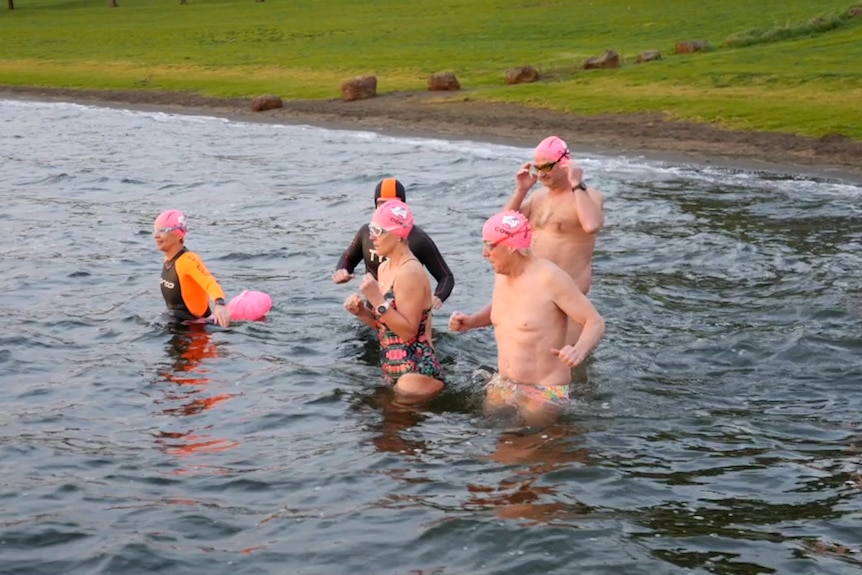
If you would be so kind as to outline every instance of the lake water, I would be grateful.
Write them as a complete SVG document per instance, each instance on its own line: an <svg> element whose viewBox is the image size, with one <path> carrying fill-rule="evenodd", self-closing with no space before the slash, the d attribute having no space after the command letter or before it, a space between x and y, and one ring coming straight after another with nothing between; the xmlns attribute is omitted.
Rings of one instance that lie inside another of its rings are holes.
<svg viewBox="0 0 862 575"><path fill-rule="evenodd" d="M572 410L545 430L519 429L481 417L481 368L496 365L491 331L449 334L445 321L453 310L476 311L489 297L494 275L481 256L481 225L512 193L514 172L531 150L469 141L446 141L58 104L0 101L0 304L5 328L0 336L0 460L0 574L423 574L663 574L858 573L862 564L862 288L862 186L835 180L648 161L637 157L581 157L589 182L606 193L606 226L598 239L592 300L607 322L606 338L577 377ZM372 212L374 184L388 175L404 181L418 222L433 236L456 276L456 290L435 317L436 339L450 387L433 403L419 410L400 409L381 386L375 337L341 307L359 281L337 287L328 279L341 252ZM276 303L267 321L204 331L172 331L166 324L158 282L162 257L150 236L154 217L165 208L183 209L191 225L186 244L201 255L231 297L245 288L268 291Z"/></svg>

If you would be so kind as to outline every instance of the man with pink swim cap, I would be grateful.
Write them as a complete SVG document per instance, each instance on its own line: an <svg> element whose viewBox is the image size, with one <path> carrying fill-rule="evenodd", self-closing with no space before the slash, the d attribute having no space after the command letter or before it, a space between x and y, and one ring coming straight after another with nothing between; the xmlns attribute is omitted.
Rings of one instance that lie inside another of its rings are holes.
<svg viewBox="0 0 862 575"><path fill-rule="evenodd" d="M196 253L188 250L183 243L188 229L184 215L179 210L167 210L159 215L154 222L154 238L157 248L164 253L164 262L160 282L162 295L170 313L179 321L193 321L209 318L212 314L217 325L228 327L231 318L225 303L223 290ZM213 302L213 310L210 309L210 298Z"/></svg>
<svg viewBox="0 0 862 575"><path fill-rule="evenodd" d="M590 291L592 276L592 261L597 232L604 226L603 195L596 190L585 185L582 180L582 170L571 162L571 155L565 142L557 136L550 136L539 143L534 152L533 163L525 163L516 174L516 189L503 209L521 211L529 220L533 229L533 251L536 256L548 259L556 264L571 276L584 295ZM579 329L572 324L567 341L572 343L577 340ZM525 199L530 190L538 182L543 186L529 198Z"/></svg>
<svg viewBox="0 0 862 575"><path fill-rule="evenodd" d="M483 227L483 255L491 264L496 274L491 304L474 314L468 315L456 311L450 316L449 327L455 333L493 325L498 353L498 372L487 385L485 405L487 411L494 412L506 406L514 407L528 424L540 424L557 415L569 401L569 386L572 377L571 369L581 364L604 336L604 321L571 276L551 261L534 255L531 245L534 238L531 224L523 214L515 211L504 211L488 219ZM581 331L577 342L572 345L567 340L568 323L575 323Z"/></svg>

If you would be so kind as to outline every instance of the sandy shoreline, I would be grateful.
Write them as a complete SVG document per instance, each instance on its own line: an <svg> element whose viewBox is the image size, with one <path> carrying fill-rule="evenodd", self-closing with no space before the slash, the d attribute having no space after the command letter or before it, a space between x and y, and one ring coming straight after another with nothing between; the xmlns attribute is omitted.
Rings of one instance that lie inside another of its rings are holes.
<svg viewBox="0 0 862 575"><path fill-rule="evenodd" d="M655 114L617 115L582 117L508 104L472 103L467 92L441 95L437 93L398 93L350 103L339 100L286 101L283 108L262 112L251 112L249 99L216 99L187 94L140 90L122 91L93 91L0 86L0 99L67 102L183 114L217 116L241 121L304 124L330 128L366 130L390 134L472 140L531 147L548 135L555 134L567 141L577 159L577 152L618 156L640 156L653 160L674 163L688 163L819 177L862 184L862 143L838 135L815 138L776 133L731 131L689 122L670 122Z"/></svg>

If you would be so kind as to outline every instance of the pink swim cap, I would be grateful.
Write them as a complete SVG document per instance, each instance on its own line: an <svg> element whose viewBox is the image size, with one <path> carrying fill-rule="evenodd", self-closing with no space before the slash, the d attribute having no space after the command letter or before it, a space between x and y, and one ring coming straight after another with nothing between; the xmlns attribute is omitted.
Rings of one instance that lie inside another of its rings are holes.
<svg viewBox="0 0 862 575"><path fill-rule="evenodd" d="M376 209L370 223L403 239L408 237L413 226L413 215L407 204L399 200L392 199Z"/></svg>
<svg viewBox="0 0 862 575"><path fill-rule="evenodd" d="M570 155L566 144L563 140L556 136L551 136L544 139L536 148L534 152L535 158L541 158L549 162L557 162L561 165L567 165L570 159Z"/></svg>
<svg viewBox="0 0 862 575"><path fill-rule="evenodd" d="M173 230L180 234L181 237L185 237L187 232L186 221L183 213L178 210L171 209L163 212L155 219L155 226L161 228L176 228Z"/></svg>
<svg viewBox="0 0 862 575"><path fill-rule="evenodd" d="M532 237L532 229L526 217L519 212L510 210L499 213L488 219L483 227L482 234L483 240L489 242L493 245L504 245L516 249L527 249L531 247Z"/></svg>

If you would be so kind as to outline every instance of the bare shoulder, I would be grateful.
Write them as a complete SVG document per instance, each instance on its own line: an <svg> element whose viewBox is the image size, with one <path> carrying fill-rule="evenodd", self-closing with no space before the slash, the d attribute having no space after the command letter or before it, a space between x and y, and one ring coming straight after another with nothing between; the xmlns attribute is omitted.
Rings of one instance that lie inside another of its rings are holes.
<svg viewBox="0 0 862 575"><path fill-rule="evenodd" d="M536 269L535 273L542 279L543 283L549 284L558 283L566 278L571 279L569 275L553 261L543 258L536 258Z"/></svg>
<svg viewBox="0 0 862 575"><path fill-rule="evenodd" d="M396 273L399 282L405 281L415 286L423 282L429 282L424 266L418 259L412 259L400 266Z"/></svg>
<svg viewBox="0 0 862 575"><path fill-rule="evenodd" d="M396 296L403 304L414 305L418 307L425 307L430 304L431 290L430 285L430 281L423 265L418 260L412 260L403 264L395 271L396 275L394 279L394 289ZM414 302L414 304L408 304L408 302Z"/></svg>
<svg viewBox="0 0 862 575"><path fill-rule="evenodd" d="M546 259L540 259L539 263L541 267L537 270L540 276L545 288L552 292L564 291L573 288L577 289L576 283L570 275L555 263Z"/></svg>

